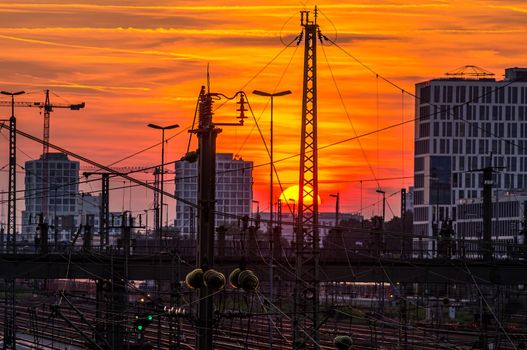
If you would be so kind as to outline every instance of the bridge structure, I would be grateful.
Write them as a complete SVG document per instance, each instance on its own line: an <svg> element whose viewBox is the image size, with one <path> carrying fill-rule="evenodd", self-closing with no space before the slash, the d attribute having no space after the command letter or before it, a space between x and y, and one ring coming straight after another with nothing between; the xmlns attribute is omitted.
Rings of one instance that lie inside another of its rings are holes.
<svg viewBox="0 0 527 350"><path fill-rule="evenodd" d="M477 258L443 257L430 258L403 256L396 252L374 257L368 249L350 251L345 255L343 249L321 249L320 264L320 278L322 283L332 282L413 283L469 284L516 285L527 284L527 264L523 257L527 257L527 249L518 246L515 257L489 260ZM127 271L125 278L129 280L170 280L177 276L181 279L196 266L195 242L185 242L183 251L176 248L161 253L137 252L132 251L127 256L121 248L100 253L96 250L85 251L80 247L58 252L34 253L0 253L0 279L111 279L113 271ZM239 266L242 262L255 271L262 281L268 280L269 270L268 252L262 250L241 258L238 250L234 249L215 256L215 268L226 275ZM273 258L274 273L284 281L295 281L295 258L292 254Z"/></svg>

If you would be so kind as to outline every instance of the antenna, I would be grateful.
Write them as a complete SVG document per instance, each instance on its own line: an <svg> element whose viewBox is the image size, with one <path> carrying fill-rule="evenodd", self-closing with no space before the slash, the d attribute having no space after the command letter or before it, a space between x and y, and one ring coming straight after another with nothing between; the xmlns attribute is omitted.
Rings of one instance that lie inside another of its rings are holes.
<svg viewBox="0 0 527 350"><path fill-rule="evenodd" d="M210 63L207 63L207 75L206 73L207 79L207 92L210 93Z"/></svg>

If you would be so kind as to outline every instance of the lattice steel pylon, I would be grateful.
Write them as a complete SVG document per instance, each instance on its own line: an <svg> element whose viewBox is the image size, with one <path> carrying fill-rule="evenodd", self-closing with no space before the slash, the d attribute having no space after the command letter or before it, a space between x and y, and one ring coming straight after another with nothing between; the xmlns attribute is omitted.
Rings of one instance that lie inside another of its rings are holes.
<svg viewBox="0 0 527 350"><path fill-rule="evenodd" d="M162 219L160 215L160 185L161 171L164 170L157 166L154 170L154 187L157 189L154 192L153 206L154 212L154 225L155 229L154 229L156 236L158 234L157 239L159 243L159 250L161 250L162 234Z"/></svg>
<svg viewBox="0 0 527 350"><path fill-rule="evenodd" d="M7 253L16 254L16 119L14 115L14 94L12 94L12 114L9 120L9 169L8 192L8 227L6 247ZM16 349L16 332L15 327L16 321L15 278L5 280L4 301L5 305L4 312L4 320L3 349Z"/></svg>
<svg viewBox="0 0 527 350"><path fill-rule="evenodd" d="M301 11L301 24L305 41L303 83L302 120L298 207L297 230L295 235L296 271L294 298L293 337L293 349L319 349L319 253L318 210L318 162L317 139L317 89L316 66L316 44L318 31L317 18L317 10L315 7L314 20L309 19L310 11Z"/></svg>

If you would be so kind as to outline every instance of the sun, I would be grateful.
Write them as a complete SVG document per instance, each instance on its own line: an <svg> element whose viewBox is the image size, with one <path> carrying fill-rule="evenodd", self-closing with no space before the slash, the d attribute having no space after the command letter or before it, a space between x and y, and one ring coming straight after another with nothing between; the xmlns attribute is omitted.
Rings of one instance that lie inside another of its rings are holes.
<svg viewBox="0 0 527 350"><path fill-rule="evenodd" d="M289 202L293 202L293 200L295 204L298 204L299 192L299 187L298 185L294 185L285 189L280 196L280 200L284 203ZM305 197L304 200L306 205L312 204L312 202L311 198ZM322 197L318 196L318 205L322 204L321 203L321 198Z"/></svg>

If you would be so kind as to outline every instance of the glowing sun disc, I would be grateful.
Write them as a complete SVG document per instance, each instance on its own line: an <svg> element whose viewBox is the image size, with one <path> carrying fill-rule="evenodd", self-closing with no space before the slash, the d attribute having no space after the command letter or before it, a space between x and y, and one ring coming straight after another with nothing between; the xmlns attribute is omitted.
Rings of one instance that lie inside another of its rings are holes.
<svg viewBox="0 0 527 350"><path fill-rule="evenodd" d="M299 191L299 187L298 185L294 185L285 189L280 196L280 200L284 203L289 202L293 202L294 200L295 205L298 205ZM312 204L312 198L308 197L304 197L304 203L308 205ZM318 205L322 204L321 203L321 198L322 197L318 196Z"/></svg>

